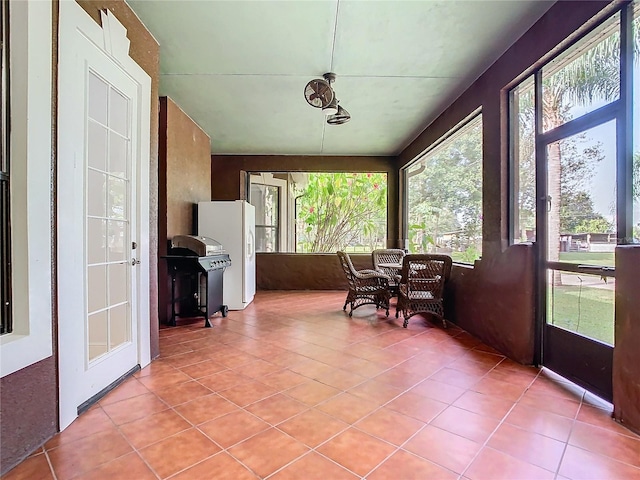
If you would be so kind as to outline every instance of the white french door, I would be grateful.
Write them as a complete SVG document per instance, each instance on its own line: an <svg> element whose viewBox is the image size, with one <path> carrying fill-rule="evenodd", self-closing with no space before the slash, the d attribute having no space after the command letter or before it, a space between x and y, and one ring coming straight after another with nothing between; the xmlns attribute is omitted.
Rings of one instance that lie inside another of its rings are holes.
<svg viewBox="0 0 640 480"><path fill-rule="evenodd" d="M77 416L79 407L137 365L148 363L149 326L148 291L143 288L148 281L148 234L143 225L148 209L143 192L148 191L149 99L149 77L139 67L132 72L115 57L109 47L118 41L113 32L106 33L74 2L62 1L60 5L58 160L58 291L60 394L60 429L65 428ZM114 20L105 16L103 22L104 29Z"/></svg>

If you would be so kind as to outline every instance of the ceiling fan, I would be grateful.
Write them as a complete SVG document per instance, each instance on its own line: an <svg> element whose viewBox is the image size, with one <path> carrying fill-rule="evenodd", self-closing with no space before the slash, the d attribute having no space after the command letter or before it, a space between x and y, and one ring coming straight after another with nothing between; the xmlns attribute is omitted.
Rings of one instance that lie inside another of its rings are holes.
<svg viewBox="0 0 640 480"><path fill-rule="evenodd" d="M334 73L329 72L324 74L322 79L318 78L310 81L305 85L304 94L306 100L312 107L321 108L323 112L327 117L327 123L331 125L339 125L348 122L351 117L349 113L342 106L338 105L339 101L336 97L332 84L337 77Z"/></svg>

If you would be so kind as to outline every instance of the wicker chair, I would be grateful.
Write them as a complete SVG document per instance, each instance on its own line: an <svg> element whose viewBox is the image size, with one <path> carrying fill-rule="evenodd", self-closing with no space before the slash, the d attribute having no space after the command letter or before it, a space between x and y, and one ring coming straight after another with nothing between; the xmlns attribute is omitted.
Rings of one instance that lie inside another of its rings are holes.
<svg viewBox="0 0 640 480"><path fill-rule="evenodd" d="M389 287L389 277L373 270L364 270L356 271L348 254L339 250L337 253L349 285L349 290L343 308L346 311L347 304L350 304L350 309L349 316L352 316L354 310L360 306L368 304L374 305L378 308L385 308L387 317L389 314L389 300L390 296Z"/></svg>
<svg viewBox="0 0 640 480"><path fill-rule="evenodd" d="M374 270L384 274L390 277L389 285L392 296L396 296L398 291L398 286L401 279L400 270L392 268L380 267L380 264L402 264L403 257L405 256L404 250L398 249L377 249L372 251L372 259Z"/></svg>
<svg viewBox="0 0 640 480"><path fill-rule="evenodd" d="M409 319L414 315L420 313L429 313L441 319L444 327L446 328L446 321L444 317L443 300L444 286L450 275L452 263L452 258L446 255L430 254L408 254L403 259L402 276L399 289L398 303L396 309L396 319L401 311L404 319L403 327L407 327Z"/></svg>

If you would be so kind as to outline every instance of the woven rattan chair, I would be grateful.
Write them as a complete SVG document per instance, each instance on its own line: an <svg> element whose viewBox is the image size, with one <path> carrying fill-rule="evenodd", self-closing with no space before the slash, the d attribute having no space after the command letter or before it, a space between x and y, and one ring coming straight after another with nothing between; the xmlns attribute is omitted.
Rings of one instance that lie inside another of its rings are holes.
<svg viewBox="0 0 640 480"><path fill-rule="evenodd" d="M337 253L349 285L349 290L343 308L346 311L347 304L350 304L350 309L349 316L352 316L354 310L360 306L368 304L374 305L378 308L385 308L387 317L389 314L389 300L390 296L389 287L389 277L379 272L372 270L355 270L352 262L348 254L339 250Z"/></svg>
<svg viewBox="0 0 640 480"><path fill-rule="evenodd" d="M402 277L399 288L398 303L396 309L396 319L401 311L404 319L403 325L406 329L410 317L419 313L428 313L440 318L445 329L447 325L444 317L443 298L445 284L451 274L452 258L446 255L430 254L408 254L403 259Z"/></svg>
<svg viewBox="0 0 640 480"><path fill-rule="evenodd" d="M372 251L372 259L374 270L384 274L390 277L389 286L393 296L397 295L398 288L401 278L401 270L399 269L385 267L381 267L380 264L397 264L401 265L405 254L404 250L398 249L377 249Z"/></svg>

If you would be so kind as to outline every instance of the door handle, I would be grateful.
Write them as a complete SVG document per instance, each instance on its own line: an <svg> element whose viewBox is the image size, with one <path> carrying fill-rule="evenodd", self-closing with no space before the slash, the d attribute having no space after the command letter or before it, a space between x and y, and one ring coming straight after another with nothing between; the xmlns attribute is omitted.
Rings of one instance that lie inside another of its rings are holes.
<svg viewBox="0 0 640 480"><path fill-rule="evenodd" d="M132 267L133 266L137 265L141 263L141 261L134 258L132 258L131 263Z"/></svg>

